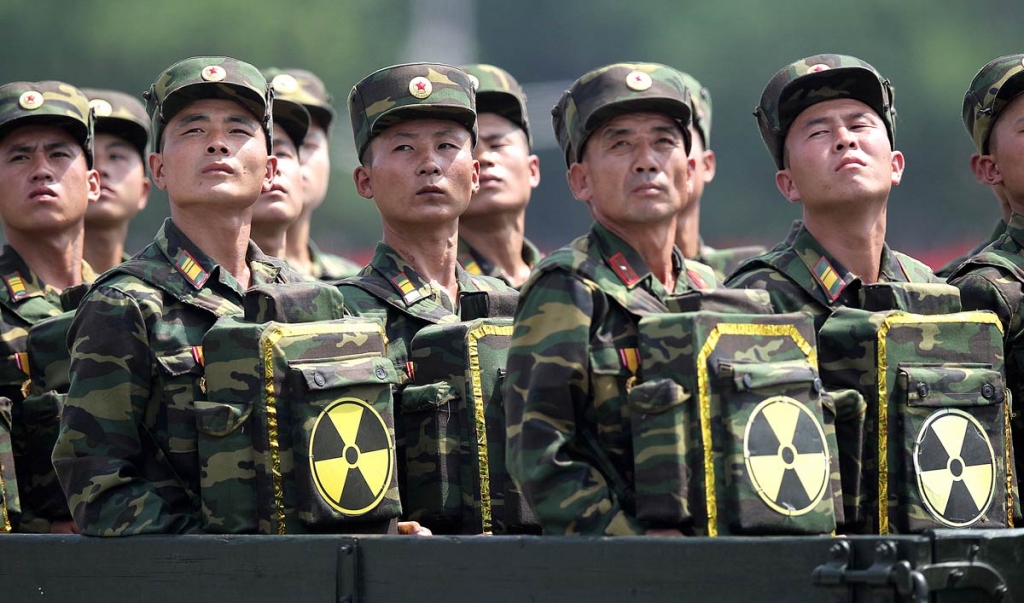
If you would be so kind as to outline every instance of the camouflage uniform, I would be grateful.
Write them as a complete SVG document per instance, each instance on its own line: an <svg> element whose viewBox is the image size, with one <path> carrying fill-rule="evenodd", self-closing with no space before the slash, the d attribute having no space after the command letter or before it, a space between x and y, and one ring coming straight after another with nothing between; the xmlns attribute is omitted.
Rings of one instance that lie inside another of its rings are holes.
<svg viewBox="0 0 1024 603"><path fill-rule="evenodd" d="M997 314L1003 326L1007 382L1015 403L1024 397L1024 265L1024 216L1015 213L1002 234L991 244L956 268L947 280L960 289L964 310L991 310ZM988 154L990 134L1002 110L1024 90L1024 53L997 58L985 65L974 78L965 96L963 108L963 122L979 153ZM1014 404L1013 432L1015 450L1021 450L1024 445L1020 434L1024 433L1019 406ZM1018 165L1000 166L1004 171L1024 169ZM1024 468L1024 463L1016 462L1018 480Z"/></svg>
<svg viewBox="0 0 1024 603"><path fill-rule="evenodd" d="M238 281L193 243L171 220L166 220L153 243L129 261L108 272L95 283L80 307L67 339L72 344L71 384L52 461L82 534L111 536L147 533L187 533L201 530L195 400L204 398L202 337L219 317L241 313L243 290ZM157 143L167 122L188 103L203 98L226 98L240 103L261 120L269 145L271 121L270 93L264 79L253 66L225 57L200 57L179 62L164 71L147 95ZM303 279L279 261L266 256L250 243L246 256L253 284L290 282Z"/></svg>
<svg viewBox="0 0 1024 603"><path fill-rule="evenodd" d="M755 111L762 139L779 170L784 169L784 144L789 128L800 113L814 104L834 99L851 98L865 103L877 113L885 125L890 144L894 146L895 114L892 86L871 65L854 57L826 54L805 58L782 69L770 80ZM805 311L815 317L815 325L818 329L836 308L855 304L862 281L839 263L799 221L785 240L770 251L741 265L725 284L730 287L767 289L776 312ZM883 246L879 266L879 282L941 283L924 264Z"/></svg>
<svg viewBox="0 0 1024 603"><path fill-rule="evenodd" d="M504 273L493 263L472 247L465 240L460 238L458 246L458 260L461 266L470 274L487 276L499 279L507 285L511 285ZM543 256L539 249L531 242L524 237L522 253L522 259L531 269L535 268Z"/></svg>
<svg viewBox="0 0 1024 603"><path fill-rule="evenodd" d="M22 386L28 378L27 346L28 330L43 319L60 314L65 310L59 293L39 278L12 247L5 245L0 260L0 343L2 347L3 367L0 379L0 395L12 400L12 444L23 515L16 530L30 532L49 532L51 521L70 519L70 514L49 460L58 425L57 409L40 399L26 407ZM38 123L52 123L68 131L83 148L88 166L93 164L92 145L93 127L87 98L80 90L62 82L16 82L0 87L0 125L6 133L17 126ZM84 259L81 267L83 283L90 283L96 276Z"/></svg>
<svg viewBox="0 0 1024 603"><path fill-rule="evenodd" d="M637 323L644 313L664 312L668 296L716 285L714 275L706 266L687 260L675 249L673 271L677 278L674 290L668 292L628 244L599 223L588 234L542 260L522 289L510 351L505 393L508 441L507 466L548 534L619 535L643 534L647 527L638 522L630 493L634 474L630 419L626 409L627 393L635 381L639 358ZM678 71L656 64L615 64L590 72L575 82L553 111L553 125L568 163L579 161L586 138L610 118L634 111L658 111L678 121L689 146L690 97Z"/></svg>
<svg viewBox="0 0 1024 603"><path fill-rule="evenodd" d="M979 253L988 246L998 240L1006 230L1007 224L1001 217L995 225L994 228L988 237L973 248L965 253L951 260L938 269L934 272L937 277L944 278L948 278L958 266L970 258Z"/></svg>
<svg viewBox="0 0 1024 603"><path fill-rule="evenodd" d="M275 100L283 100L302 104L310 114L313 123L321 127L325 132L329 132L335 116L334 110L331 104L332 98L321 79L307 70L270 68L263 70L264 75L274 88ZM311 276L317 280L331 281L356 275L362 269L359 264L344 257L323 252L311 239L308 246L312 272Z"/></svg>

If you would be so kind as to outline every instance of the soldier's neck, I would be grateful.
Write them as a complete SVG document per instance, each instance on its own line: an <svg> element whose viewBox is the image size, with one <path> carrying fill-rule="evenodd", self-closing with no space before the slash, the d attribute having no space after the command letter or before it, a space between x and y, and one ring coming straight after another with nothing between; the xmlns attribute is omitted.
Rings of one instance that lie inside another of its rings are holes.
<svg viewBox="0 0 1024 603"><path fill-rule="evenodd" d="M419 225L415 226L384 224L382 241L413 267L424 280L435 283L448 292L453 300L458 298L458 284L456 276L458 232L458 220L451 223L436 225Z"/></svg>
<svg viewBox="0 0 1024 603"><path fill-rule="evenodd" d="M84 243L84 258L98 274L106 271L121 263L124 255L124 244L128 229L128 221L111 225L102 225L90 224L85 232Z"/></svg>
<svg viewBox="0 0 1024 603"><path fill-rule="evenodd" d="M674 217L663 222L636 224L615 224L602 222L603 226L621 238L640 255L644 262L658 280L671 292L675 279L675 274L672 255L675 247L676 219Z"/></svg>
<svg viewBox="0 0 1024 603"><path fill-rule="evenodd" d="M696 259L700 254L700 234L699 230L700 214L700 210L699 199L695 202L691 203L679 213L677 221L676 244L687 259Z"/></svg>
<svg viewBox="0 0 1024 603"><path fill-rule="evenodd" d="M523 259L523 251L525 223L525 210L513 213L492 213L484 216L460 217L459 236L463 239L474 249L490 261L515 285L521 285L529 276L530 268Z"/></svg>
<svg viewBox="0 0 1024 603"><path fill-rule="evenodd" d="M45 284L58 291L82 283L83 242L84 238L83 222L79 222L77 227L53 233L22 232L4 228L8 244L17 252L32 271Z"/></svg>
<svg viewBox="0 0 1024 603"><path fill-rule="evenodd" d="M313 208L311 205L308 210L304 207L303 211L299 218L288 228L284 243L284 259L293 267L301 273L308 275L312 275L312 260L309 249L310 231L310 225Z"/></svg>
<svg viewBox="0 0 1024 603"><path fill-rule="evenodd" d="M216 263L231 274L245 290L249 287L251 275L246 260L250 231L251 209L240 213L214 215L210 213L176 212L173 203L171 209L171 217L176 226L196 245Z"/></svg>
<svg viewBox="0 0 1024 603"><path fill-rule="evenodd" d="M876 283L879 277L882 251L885 243L886 227L886 206L883 204L874 211L854 212L845 211L825 212L808 212L805 207L803 218L805 227L830 254L866 284Z"/></svg>
<svg viewBox="0 0 1024 603"><path fill-rule="evenodd" d="M251 230L250 236L263 253L269 256L285 259L287 245L286 240L287 229L283 228L264 225L260 226L253 224Z"/></svg>

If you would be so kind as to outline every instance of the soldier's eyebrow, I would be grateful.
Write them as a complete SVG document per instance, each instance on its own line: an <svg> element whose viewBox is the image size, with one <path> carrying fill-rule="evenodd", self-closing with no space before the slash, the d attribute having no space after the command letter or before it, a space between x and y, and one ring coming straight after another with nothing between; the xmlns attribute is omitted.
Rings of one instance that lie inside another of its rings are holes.
<svg viewBox="0 0 1024 603"><path fill-rule="evenodd" d="M13 145L5 150L5 154L9 155L12 154L31 153L37 149L39 143L33 142L25 142ZM43 144L43 151L48 152L60 149L65 149L69 151L73 148L72 144L62 141L56 141Z"/></svg>
<svg viewBox="0 0 1024 603"><path fill-rule="evenodd" d="M106 144L107 148L111 148L116 149L120 148L129 149L134 149L133 145L122 139L117 138Z"/></svg>

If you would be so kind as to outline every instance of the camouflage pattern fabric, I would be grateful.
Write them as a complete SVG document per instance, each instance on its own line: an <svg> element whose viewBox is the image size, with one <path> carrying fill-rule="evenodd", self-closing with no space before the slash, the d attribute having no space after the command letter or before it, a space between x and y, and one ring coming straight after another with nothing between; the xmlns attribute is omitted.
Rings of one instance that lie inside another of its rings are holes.
<svg viewBox="0 0 1024 603"><path fill-rule="evenodd" d="M351 318L305 322L258 322L263 316L223 316L204 336L206 398L195 402L198 431L198 456L204 532L282 534L321 532L388 532L401 510L396 478L392 389L397 377L385 353L384 327L375 320ZM319 302L329 300L330 295L308 295L308 286L282 293L293 319L297 304L306 307L298 313L307 316L331 316L331 308L316 309ZM340 296L336 288L321 283L309 284ZM278 296L269 286L263 300ZM341 315L342 305L334 305L333 314ZM259 307L249 302L249 290L245 304L249 308Z"/></svg>
<svg viewBox="0 0 1024 603"><path fill-rule="evenodd" d="M719 249L708 246L701 243L699 255L694 259L712 268L716 277L720 282L724 282L743 262L751 258L762 255L767 252L767 248L758 245Z"/></svg>
<svg viewBox="0 0 1024 603"><path fill-rule="evenodd" d="M202 511L199 497L200 471L197 459L198 434L195 400L203 398L203 337L218 318L241 313L244 292L237 281L194 244L168 219L152 243L131 260L104 274L83 300L69 334L72 350L70 387L53 456L53 465L82 534L112 536L152 533L194 533L202 530ZM302 277L274 258L268 258L251 243L246 257L254 284L302 281Z"/></svg>
<svg viewBox="0 0 1024 603"><path fill-rule="evenodd" d="M361 79L353 88L347 100L355 144L360 160L372 140L383 131L406 118L426 118L449 119L461 124L470 132L474 146L477 138L475 93L468 74L454 66L432 63L412 63L383 68Z"/></svg>
<svg viewBox="0 0 1024 603"><path fill-rule="evenodd" d="M799 114L809 107L820 102L842 98L851 98L865 103L877 113L885 125L891 145L895 146L895 129L896 115L893 86L873 66L855 57L833 54L822 54L808 57L790 64L775 74L766 86L754 112L763 142L780 170L784 169L784 143L790 127Z"/></svg>
<svg viewBox="0 0 1024 603"><path fill-rule="evenodd" d="M708 312L648 315L639 321L642 380L629 392L629 419L631 424L637 518L647 526L676 528L684 533L714 536L732 534L827 534L833 531L842 512L837 444L828 427L823 389L818 373L813 321L804 313L775 315L765 306L768 315Z"/></svg>
<svg viewBox="0 0 1024 603"><path fill-rule="evenodd" d="M692 120L692 125L702 139L704 150L710 150L710 136L712 120L712 102L709 90L691 75L681 71L684 83L691 97L690 102L693 111Z"/></svg>
<svg viewBox="0 0 1024 603"><path fill-rule="evenodd" d="M458 242L458 261L469 274L489 276L500 280L511 287L511 282L501 269L475 249L461 237ZM531 242L524 238L522 252L522 259L531 270L536 266L543 256L537 247Z"/></svg>
<svg viewBox="0 0 1024 603"><path fill-rule="evenodd" d="M830 255L806 228L798 221L785 242L779 244L765 255L748 260L738 268L725 284L732 288L763 289L769 292L773 306L778 313L807 312L815 318L815 326L820 329L825 320L837 307L856 306L862 281ZM881 254L879 280L883 282L941 283L924 264L905 255L891 250L885 244Z"/></svg>
<svg viewBox="0 0 1024 603"><path fill-rule="evenodd" d="M83 148L87 164L91 170L93 163L93 120L88 99L78 88L59 81L21 82L7 83L0 87L0 139L17 126L35 122L56 125L68 131Z"/></svg>
<svg viewBox="0 0 1024 603"><path fill-rule="evenodd" d="M300 147L312 123L311 115L305 105L297 101L278 98L274 89L275 96L272 110L274 123L281 126L291 139L296 148ZM267 81L271 81L272 77L267 70L260 70Z"/></svg>
<svg viewBox="0 0 1024 603"><path fill-rule="evenodd" d="M10 399L0 396L0 534L10 532L20 523L21 515L21 506L13 455L13 449L11 437L12 429L12 403Z"/></svg>
<svg viewBox="0 0 1024 603"><path fill-rule="evenodd" d="M138 98L117 91L88 88L83 88L82 92L88 97L90 106L94 113L94 127L95 133L111 134L128 140L139 152L144 164L148 162L148 147L151 131L151 124L145 107Z"/></svg>
<svg viewBox="0 0 1024 603"><path fill-rule="evenodd" d="M947 280L960 290L962 303L965 310L987 310L995 312L1003 328L1007 383L1014 407L1013 418L1014 448L1018 450L1024 449L1024 422L1018 401L1024 400L1024 315L1024 216L1014 214L1002 235L993 243L958 267ZM1024 475L1024 461L1017 459L1015 475Z"/></svg>
<svg viewBox="0 0 1024 603"><path fill-rule="evenodd" d="M472 64L461 67L469 76L476 94L477 113L495 113L507 119L521 128L526 135L529 149L533 146L527 107L527 98L525 92L517 80L506 71L493 65L483 64Z"/></svg>
<svg viewBox="0 0 1024 603"><path fill-rule="evenodd" d="M677 121L683 133L687 154L691 146L690 124L692 115L691 94L684 81L684 74L670 67L655 63L616 63L589 72L576 80L562 96L552 112L552 124L568 165L581 161L588 137L608 120L624 113L643 111L662 113Z"/></svg>
<svg viewBox="0 0 1024 603"><path fill-rule="evenodd" d="M29 532L49 532L51 521L70 519L70 514L48 458L56 436L59 408L54 399L46 399L35 396L26 400L30 375L28 344L30 329L46 319L60 315L64 311L61 293L42 282L11 246L4 246L0 261L0 395L11 401L12 426L11 437L23 515L15 530ZM96 275L84 260L82 266L82 281L91 282Z"/></svg>
<svg viewBox="0 0 1024 603"><path fill-rule="evenodd" d="M404 408L403 388L413 380L411 344L417 332L430 325L445 325L492 315L470 315L477 306L470 300L499 293L515 295L515 291L507 287L500 281L484 276L471 276L458 265L456 269L460 300L454 306L445 294L431 287L423 277L395 251L383 243L378 243L372 261L356 276L339 282L338 286L344 296L346 309L354 316L373 318L384 324L388 341L387 354L397 373L398 385L396 389L395 402L397 407ZM407 466L404 460L407 456L403 415L396 416L396 434L398 450L398 474L403 507L407 507L407 490L409 481L417 478L418 468Z"/></svg>
<svg viewBox="0 0 1024 603"><path fill-rule="evenodd" d="M269 68L262 71L274 90L275 100L283 100L298 103L304 106L310 114L314 122L325 130L329 130L335 117L335 113L332 104L333 99L322 80L314 74L306 70L298 69L289 69Z"/></svg>
<svg viewBox="0 0 1024 603"><path fill-rule="evenodd" d="M213 98L231 100L246 108L261 123L266 137L268 154L272 154L272 136L273 130L272 107L273 92L259 70L250 64L230 57L216 56L194 57L177 62L163 70L143 96L147 102L147 112L151 120L153 136L153 148L160 151L164 128L176 113L195 100Z"/></svg>
<svg viewBox="0 0 1024 603"><path fill-rule="evenodd" d="M1001 217L995 225L993 230L988 237L973 248L965 253L951 260L935 271L935 275L941 278L948 279L959 266L970 258L979 253L992 243L999 239L1006 229L1007 224Z"/></svg>
<svg viewBox="0 0 1024 603"><path fill-rule="evenodd" d="M841 307L823 324L818 339L822 379L828 387L857 389L866 401L863 454L860 464L863 491L858 508L848 508L848 531L877 534L916 532L941 528L983 528L1012 527L1013 506L1012 449L1010 445L1009 414L1003 380L1002 332L997 318L991 312L969 312L929 316L898 311L876 312ZM844 474L858 468L843 465Z"/></svg>
<svg viewBox="0 0 1024 603"><path fill-rule="evenodd" d="M631 247L597 223L589 234L543 259L522 289L509 356L505 393L507 429L507 466L547 534L616 535L643 534L646 527L637 519L635 507L623 492L633 483L634 473L631 429L627 409L628 392L636 380L640 362L638 322L642 314L664 312L671 296L717 285L709 268L676 256L677 279L674 291L666 291Z"/></svg>
<svg viewBox="0 0 1024 603"><path fill-rule="evenodd" d="M326 253L320 250L311 239L308 245L312 268L312 277L322 281L333 281L357 275L363 267L353 261L341 256Z"/></svg>
<svg viewBox="0 0 1024 603"><path fill-rule="evenodd" d="M973 79L965 95L962 110L962 122L980 154L988 154L991 131L1001 112L1010 102L1024 90L1024 54L1014 54L996 58L982 67Z"/></svg>

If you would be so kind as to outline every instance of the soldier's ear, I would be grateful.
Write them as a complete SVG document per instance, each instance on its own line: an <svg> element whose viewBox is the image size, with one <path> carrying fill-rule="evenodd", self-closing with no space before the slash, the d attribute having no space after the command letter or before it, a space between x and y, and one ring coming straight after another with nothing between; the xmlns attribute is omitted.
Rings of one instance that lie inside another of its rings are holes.
<svg viewBox="0 0 1024 603"><path fill-rule="evenodd" d="M472 180L472 194L476 194L479 190L480 186L480 176L481 168L480 164L478 160L474 159L473 162L474 170Z"/></svg>
<svg viewBox="0 0 1024 603"><path fill-rule="evenodd" d="M528 167L530 174L530 183L531 189L536 188L540 183L541 177L539 165L539 159L537 155L530 155L528 159Z"/></svg>
<svg viewBox="0 0 1024 603"><path fill-rule="evenodd" d="M101 184L100 175L98 171L94 169L88 171L87 182L88 186L87 201L90 203L98 201L101 194Z"/></svg>
<svg viewBox="0 0 1024 603"><path fill-rule="evenodd" d="M153 152L149 156L149 164L150 174L155 185L162 190L166 190L166 183L163 171L163 165L162 154Z"/></svg>
<svg viewBox="0 0 1024 603"><path fill-rule="evenodd" d="M781 194L791 202L799 202L802 198L796 184L793 180L789 169L785 169L777 172L775 179L777 187Z"/></svg>
<svg viewBox="0 0 1024 603"><path fill-rule="evenodd" d="M901 151L892 151L891 164L892 168L891 183L894 186L898 185L901 181L905 166L905 158Z"/></svg>
<svg viewBox="0 0 1024 603"><path fill-rule="evenodd" d="M974 154L971 158L971 169L979 183L990 185L998 185L1003 183L1003 177L993 155L984 155Z"/></svg>
<svg viewBox="0 0 1024 603"><path fill-rule="evenodd" d="M593 190L591 180L587 168L582 164L577 162L572 164L567 173L567 178L569 186L575 198L582 202L589 203L593 197Z"/></svg>
<svg viewBox="0 0 1024 603"><path fill-rule="evenodd" d="M262 192L269 192L273 185L274 178L277 172L278 162L278 157L269 154L267 161L266 170L263 181Z"/></svg>
<svg viewBox="0 0 1024 603"><path fill-rule="evenodd" d="M704 184L708 184L712 182L716 173L716 156L714 151L706 150L708 151L704 151L700 159L702 161L704 174Z"/></svg>
<svg viewBox="0 0 1024 603"><path fill-rule="evenodd" d="M373 189L370 169L361 165L356 167L353 173L353 178L357 193L362 197L366 199L373 199Z"/></svg>

